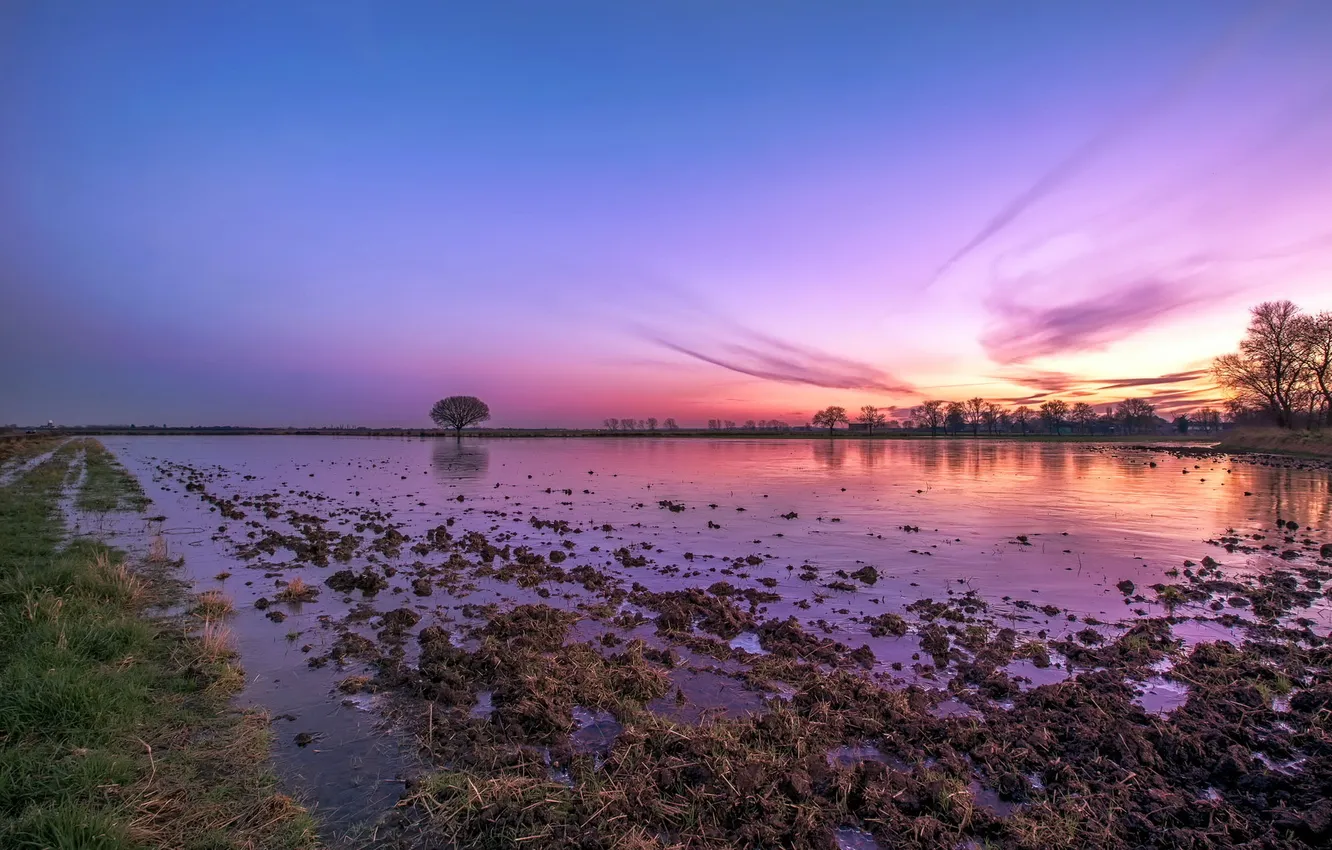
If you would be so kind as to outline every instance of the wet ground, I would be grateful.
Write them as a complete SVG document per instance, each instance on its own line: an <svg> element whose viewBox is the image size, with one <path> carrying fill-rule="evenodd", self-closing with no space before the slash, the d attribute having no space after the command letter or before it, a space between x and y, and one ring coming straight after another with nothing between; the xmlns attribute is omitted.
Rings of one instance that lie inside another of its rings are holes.
<svg viewBox="0 0 1332 850"><path fill-rule="evenodd" d="M939 723L974 722L984 709L1009 709L1017 694L1067 679L1072 667L1106 667L1100 648L1131 625L1170 617L1184 648L1201 641L1236 640L1244 624L1298 616L1310 634L1327 636L1332 620L1320 585L1315 589L1279 588L1273 607L1271 576L1322 568L1332 525L1332 477L1324 466L1298 461L1236 459L1197 451L988 441L474 440L333 437L150 437L106 440L154 500L145 520L82 519L137 546L160 535L199 589L220 588L237 602L232 624L250 680L244 696L275 717L279 766L288 780L338 830L390 808L460 724L490 724L540 746L553 781L572 783L569 765L586 756L598 767L637 708L684 725L758 715L809 691L782 664L852 671L881 685L921 690ZM570 651L557 660L597 683L578 692L588 703L613 678L622 692L594 704L535 709L504 677L476 667L483 650L498 645L548 658L561 646L588 646L586 658ZM1130 696L1148 713L1168 714L1188 700L1189 686L1165 663L1143 668ZM898 756L852 740L826 757L841 766L877 762L896 770ZM1005 818L1014 802L977 783L974 805ZM839 846L874 847L872 835L846 823L834 835ZM522 643L549 634L555 647Z"/></svg>

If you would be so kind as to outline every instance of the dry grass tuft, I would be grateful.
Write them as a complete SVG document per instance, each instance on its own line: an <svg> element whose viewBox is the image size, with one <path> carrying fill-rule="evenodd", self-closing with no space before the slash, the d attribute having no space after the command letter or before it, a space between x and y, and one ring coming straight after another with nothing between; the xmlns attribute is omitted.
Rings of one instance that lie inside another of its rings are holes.
<svg viewBox="0 0 1332 850"><path fill-rule="evenodd" d="M313 601L318 595L319 589L315 586L306 582L300 576L296 576L279 592L274 596L278 601L287 602L304 602Z"/></svg>
<svg viewBox="0 0 1332 850"><path fill-rule="evenodd" d="M213 663L220 663L235 657L238 653L235 646L233 633L228 627L212 620L205 620L201 633L196 643L198 657L203 661Z"/></svg>
<svg viewBox="0 0 1332 850"><path fill-rule="evenodd" d="M193 613L208 620L220 619L234 613L234 605L230 597L217 590L206 590L199 594L195 606L192 610Z"/></svg>
<svg viewBox="0 0 1332 850"><path fill-rule="evenodd" d="M162 564L170 561L168 545L164 536L160 533L154 535L150 542L147 559L150 564Z"/></svg>

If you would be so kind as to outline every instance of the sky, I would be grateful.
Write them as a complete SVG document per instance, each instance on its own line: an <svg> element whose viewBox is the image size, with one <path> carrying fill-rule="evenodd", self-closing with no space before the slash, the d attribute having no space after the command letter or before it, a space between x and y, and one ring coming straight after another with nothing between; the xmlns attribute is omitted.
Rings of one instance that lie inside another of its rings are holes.
<svg viewBox="0 0 1332 850"><path fill-rule="evenodd" d="M1310 311L1332 309L1332 4L1315 0L899 2L504 2L472 3L6 0L0 21L0 422L425 426L434 399L468 393L489 402L495 426L594 426L607 417L804 421L827 404L908 408L924 399L982 397L1008 404L1149 397L1166 413L1217 400L1206 371L1212 357L1235 348L1254 303L1287 297Z"/></svg>

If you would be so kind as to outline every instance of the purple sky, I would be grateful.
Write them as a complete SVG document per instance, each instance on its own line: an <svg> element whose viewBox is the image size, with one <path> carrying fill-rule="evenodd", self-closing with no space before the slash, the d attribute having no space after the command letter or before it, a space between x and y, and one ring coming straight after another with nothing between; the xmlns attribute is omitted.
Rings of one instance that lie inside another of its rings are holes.
<svg viewBox="0 0 1332 850"><path fill-rule="evenodd" d="M11 1L0 6L0 421L422 425L435 398L465 392L490 401L497 425L593 425L610 416L803 420L825 404L907 406L928 398L1115 400L1131 392L1183 407L1213 396L1198 371L1236 343L1251 303L1285 296L1310 309L1332 309L1332 3L1298 2L713 3L496 3L484 4Z"/></svg>

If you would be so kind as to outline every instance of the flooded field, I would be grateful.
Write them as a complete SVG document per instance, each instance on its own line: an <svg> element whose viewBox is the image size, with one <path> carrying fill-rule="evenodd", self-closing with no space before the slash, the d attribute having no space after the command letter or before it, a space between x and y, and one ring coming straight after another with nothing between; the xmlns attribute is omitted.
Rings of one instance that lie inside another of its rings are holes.
<svg viewBox="0 0 1332 850"><path fill-rule="evenodd" d="M494 846L529 838L539 846L888 846L903 835L915 846L1109 846L1182 840L1222 845L1265 836L1315 844L1329 831L1329 776L1327 651L1332 475L1312 462L1237 459L1200 450L988 441L540 439L486 440L265 437L148 437L105 440L153 499L144 519L79 518L131 546L162 540L198 590L219 589L236 602L231 622L250 681L242 697L273 716L281 771L331 831L388 844ZM1218 718L1217 693L1230 694L1244 714ZM1132 813L1108 824L1103 807Z"/></svg>

